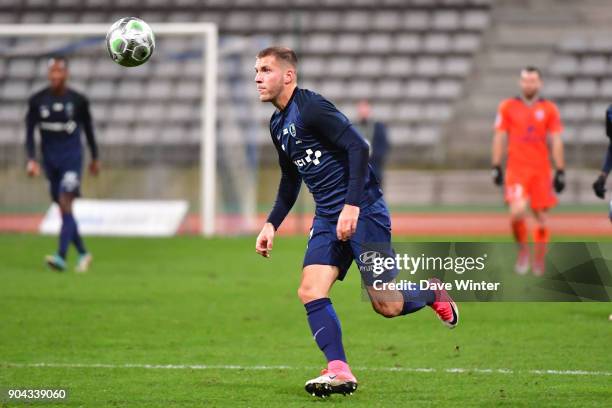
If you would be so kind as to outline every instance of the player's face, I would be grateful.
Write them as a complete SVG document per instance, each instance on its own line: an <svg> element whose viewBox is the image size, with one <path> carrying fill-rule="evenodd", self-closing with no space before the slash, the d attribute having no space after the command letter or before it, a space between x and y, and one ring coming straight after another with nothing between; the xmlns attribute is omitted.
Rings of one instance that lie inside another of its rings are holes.
<svg viewBox="0 0 612 408"><path fill-rule="evenodd" d="M276 100L284 88L285 84L286 68L283 67L273 55L256 59L255 68L255 80L260 101L265 102L270 102Z"/></svg>
<svg viewBox="0 0 612 408"><path fill-rule="evenodd" d="M539 93L542 83L541 79L538 73L536 72L522 71L520 81L520 86L523 96L528 99L532 99L535 95Z"/></svg>
<svg viewBox="0 0 612 408"><path fill-rule="evenodd" d="M66 65L65 65L64 61L58 60L54 60L49 64L48 73L48 78L51 88L56 89L62 89L66 82L68 74Z"/></svg>

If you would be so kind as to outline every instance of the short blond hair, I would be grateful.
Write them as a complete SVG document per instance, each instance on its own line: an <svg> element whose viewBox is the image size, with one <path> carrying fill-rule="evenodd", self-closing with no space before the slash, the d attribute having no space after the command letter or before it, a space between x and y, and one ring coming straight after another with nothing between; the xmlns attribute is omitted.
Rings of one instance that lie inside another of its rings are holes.
<svg viewBox="0 0 612 408"><path fill-rule="evenodd" d="M295 52L291 49L287 47L281 46L272 46L266 48L262 50L257 54L257 58L261 58L269 56L273 56L279 60L287 63L295 69L297 69L298 58Z"/></svg>

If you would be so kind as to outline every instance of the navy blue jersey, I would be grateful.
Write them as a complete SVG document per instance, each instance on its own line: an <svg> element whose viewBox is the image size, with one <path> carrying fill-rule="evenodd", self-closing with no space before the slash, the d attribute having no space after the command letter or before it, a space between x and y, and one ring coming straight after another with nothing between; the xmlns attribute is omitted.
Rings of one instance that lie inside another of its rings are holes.
<svg viewBox="0 0 612 408"><path fill-rule="evenodd" d="M314 198L316 205L316 214L320 216L337 216L345 204L359 205L362 209L373 203L382 196L378 181L367 161L367 143L357 132L347 117L337 110L333 104L318 94L308 90L296 88L286 107L281 111L277 110L272 116L270 122L271 137L278 152L280 165L283 173L277 206L283 194L283 182L292 186L288 194L285 190L285 195L297 197L300 181L304 181ZM356 162L357 167L349 163L350 145L346 140L356 141L365 146L364 171L349 171L362 165ZM290 198L284 200L289 206L288 211L295 200ZM276 218L275 227L283 221L278 217L271 217ZM351 192L351 183L359 188ZM355 176L361 180L353 180Z"/></svg>
<svg viewBox="0 0 612 408"><path fill-rule="evenodd" d="M38 126L41 137L41 149L44 163L55 165L68 161L81 162L82 156L81 129L85 132L93 159L97 159L98 152L94 136L88 100L82 94L68 88L62 95L54 95L50 88L46 88L30 96L26 118L26 147L29 160L35 158L35 151L34 130Z"/></svg>

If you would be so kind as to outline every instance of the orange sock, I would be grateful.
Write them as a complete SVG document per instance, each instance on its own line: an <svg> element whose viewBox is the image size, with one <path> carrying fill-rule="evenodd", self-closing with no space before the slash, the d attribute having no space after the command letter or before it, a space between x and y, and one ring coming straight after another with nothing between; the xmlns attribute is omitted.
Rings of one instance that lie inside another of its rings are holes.
<svg viewBox="0 0 612 408"><path fill-rule="evenodd" d="M534 255L536 262L544 262L546 254L547 248L547 244L550 238L550 230L546 227L537 227L534 232L534 240L535 246L534 251Z"/></svg>
<svg viewBox="0 0 612 408"><path fill-rule="evenodd" d="M527 227L526 223L524 219L517 220L513 220L511 224L514 237L515 241L520 244L526 244L527 242L528 234Z"/></svg>

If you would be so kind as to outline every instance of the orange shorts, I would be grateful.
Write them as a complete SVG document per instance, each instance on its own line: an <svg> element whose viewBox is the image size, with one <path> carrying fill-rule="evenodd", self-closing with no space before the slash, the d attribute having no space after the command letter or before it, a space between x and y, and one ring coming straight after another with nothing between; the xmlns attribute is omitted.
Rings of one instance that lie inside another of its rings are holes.
<svg viewBox="0 0 612 408"><path fill-rule="evenodd" d="M511 202L517 199L524 198L529 200L531 208L535 210L541 210L554 207L557 203L557 199L552 187L552 176L549 168L537 170L535 169L523 169L519 170L511 169L507 170L505 181L505 198L506 202Z"/></svg>

